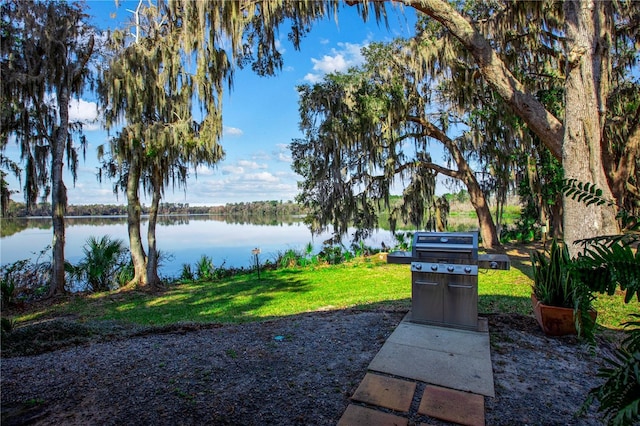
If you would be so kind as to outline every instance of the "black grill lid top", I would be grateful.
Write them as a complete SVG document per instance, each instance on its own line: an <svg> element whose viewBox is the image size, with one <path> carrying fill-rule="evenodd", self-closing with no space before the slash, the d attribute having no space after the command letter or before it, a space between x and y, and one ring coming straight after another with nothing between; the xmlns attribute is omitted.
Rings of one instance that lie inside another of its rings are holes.
<svg viewBox="0 0 640 426"><path fill-rule="evenodd" d="M438 246L445 246L473 248L478 248L478 234L474 232L464 233L431 232L416 232L414 235L414 247L420 248L419 247L435 245Z"/></svg>

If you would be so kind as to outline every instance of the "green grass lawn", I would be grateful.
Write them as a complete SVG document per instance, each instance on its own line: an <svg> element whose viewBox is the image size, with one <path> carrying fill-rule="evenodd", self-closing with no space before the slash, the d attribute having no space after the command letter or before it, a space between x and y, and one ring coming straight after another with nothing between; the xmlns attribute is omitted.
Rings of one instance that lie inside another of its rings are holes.
<svg viewBox="0 0 640 426"><path fill-rule="evenodd" d="M127 291L76 296L54 305L32 310L14 317L17 324L52 316L74 315L82 321L97 320L114 320L145 325L164 325L181 322L204 322L225 323L257 321L314 311L350 308L378 308L409 309L411 293L411 273L408 265L387 264L383 257L377 256L362 258L340 265L284 269L272 271L262 271L260 278L255 274L241 275L220 281L176 284L160 294ZM481 271L479 275L479 313L507 313L532 314L530 297L531 289L530 267L524 258L513 257L510 271ZM620 323L627 320L630 313L639 311L637 301L625 305L621 295L611 296L599 296L595 306L599 313L598 324L608 328L620 328Z"/></svg>

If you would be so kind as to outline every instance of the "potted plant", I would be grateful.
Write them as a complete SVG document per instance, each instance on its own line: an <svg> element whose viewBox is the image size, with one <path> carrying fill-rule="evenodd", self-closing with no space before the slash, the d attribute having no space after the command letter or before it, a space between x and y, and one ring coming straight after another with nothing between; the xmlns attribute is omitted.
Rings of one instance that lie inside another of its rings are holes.
<svg viewBox="0 0 640 426"><path fill-rule="evenodd" d="M584 331L591 331L595 323L595 313L591 305L593 298L591 291L573 274L571 269L572 261L566 246L553 239L548 256L543 252L537 250L531 253L531 261L533 270L532 301L535 317L541 328L547 335L558 336L570 334L580 334Z"/></svg>

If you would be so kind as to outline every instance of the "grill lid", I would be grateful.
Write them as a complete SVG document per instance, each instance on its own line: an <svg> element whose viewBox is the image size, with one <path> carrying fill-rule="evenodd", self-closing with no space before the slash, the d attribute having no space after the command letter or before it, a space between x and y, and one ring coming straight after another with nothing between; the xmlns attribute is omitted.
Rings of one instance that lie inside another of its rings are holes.
<svg viewBox="0 0 640 426"><path fill-rule="evenodd" d="M414 236L412 256L415 260L434 262L469 263L478 263L478 232L453 233L449 232L416 232Z"/></svg>

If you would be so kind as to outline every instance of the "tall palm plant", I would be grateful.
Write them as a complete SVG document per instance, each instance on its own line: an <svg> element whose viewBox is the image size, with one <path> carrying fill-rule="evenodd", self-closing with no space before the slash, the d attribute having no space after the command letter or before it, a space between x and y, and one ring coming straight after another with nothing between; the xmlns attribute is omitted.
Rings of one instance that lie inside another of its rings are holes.
<svg viewBox="0 0 640 426"><path fill-rule="evenodd" d="M73 274L76 278L86 282L88 289L94 291L103 291L110 290L118 286L117 281L118 272L127 264L127 249L123 241L119 239L112 239L110 236L106 235L99 238L92 236L87 239L86 244L83 249L84 257L79 264L72 268Z"/></svg>

